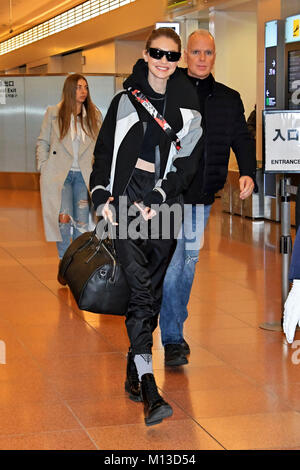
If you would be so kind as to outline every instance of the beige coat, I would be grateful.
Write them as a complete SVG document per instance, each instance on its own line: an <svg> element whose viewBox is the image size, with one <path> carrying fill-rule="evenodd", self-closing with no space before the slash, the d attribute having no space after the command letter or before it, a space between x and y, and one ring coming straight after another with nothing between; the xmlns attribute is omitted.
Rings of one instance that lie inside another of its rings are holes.
<svg viewBox="0 0 300 470"><path fill-rule="evenodd" d="M73 162L73 150L70 130L61 141L58 123L58 115L59 105L48 107L44 117L39 136L37 140L36 149L37 167L40 172L40 186L43 216L45 233L47 241L60 241L62 240L59 228L59 213L61 205L61 197L63 185ZM93 155L95 145L95 141L86 134L84 142L81 140L78 159L81 172L87 188L89 188L89 180L92 169ZM99 110L99 128L101 121L101 114Z"/></svg>

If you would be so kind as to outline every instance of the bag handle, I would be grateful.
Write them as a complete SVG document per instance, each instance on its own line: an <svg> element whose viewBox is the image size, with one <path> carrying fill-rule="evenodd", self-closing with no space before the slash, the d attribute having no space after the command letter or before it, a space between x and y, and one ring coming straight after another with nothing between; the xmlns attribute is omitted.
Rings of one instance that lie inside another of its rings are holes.
<svg viewBox="0 0 300 470"><path fill-rule="evenodd" d="M96 237L99 241L99 245L103 243L104 239L104 236L106 232L106 228L108 228L109 240L110 238L112 246L115 256L116 254L116 249L114 239L113 227L111 223L107 220L106 220L104 224L103 224L103 218L98 221L94 231ZM102 233L100 233L100 229L102 224L103 226Z"/></svg>
<svg viewBox="0 0 300 470"><path fill-rule="evenodd" d="M181 148L180 140L175 132L168 123L165 119L156 109L144 94L140 91L136 89L134 91L132 87L130 87L126 90L131 93L134 98L143 106L154 119L162 129L168 136L175 146L175 147L178 152Z"/></svg>
<svg viewBox="0 0 300 470"><path fill-rule="evenodd" d="M107 226L111 233L110 239L112 247L113 255L116 259L116 249L112 229L112 225L107 221L104 225L103 230L101 236L99 235L100 225L101 219L97 224L94 230L91 232L89 237L81 247L76 250L62 266L60 265L59 272L60 270L60 275L64 278L65 275L74 258L74 255L85 249L88 245L92 243L95 237L98 241L96 251L98 251L103 243L104 239L105 230ZM86 264L95 256L95 252L90 258L86 260Z"/></svg>

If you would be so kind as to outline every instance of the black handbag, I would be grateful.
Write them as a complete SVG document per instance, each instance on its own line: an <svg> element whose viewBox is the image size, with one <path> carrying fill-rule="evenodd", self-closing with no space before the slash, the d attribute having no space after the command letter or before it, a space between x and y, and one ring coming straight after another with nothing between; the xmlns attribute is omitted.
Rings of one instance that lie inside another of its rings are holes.
<svg viewBox="0 0 300 470"><path fill-rule="evenodd" d="M87 232L81 235L70 244L59 264L58 281L63 285L68 285L72 293L79 308L94 313L102 314L125 315L127 310L130 292L124 271L117 258L116 252L112 238L99 239L97 236L97 229L92 232Z"/></svg>

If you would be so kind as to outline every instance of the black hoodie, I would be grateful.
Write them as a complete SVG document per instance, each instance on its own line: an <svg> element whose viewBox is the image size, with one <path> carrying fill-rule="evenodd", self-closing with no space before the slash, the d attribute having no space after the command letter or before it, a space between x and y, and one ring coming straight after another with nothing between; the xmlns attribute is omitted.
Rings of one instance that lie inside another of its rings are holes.
<svg viewBox="0 0 300 470"><path fill-rule="evenodd" d="M155 187L143 200L146 205L160 203L177 196L188 187L198 167L199 159L202 155L202 139L201 118L196 90L182 71L177 68L167 82L164 104L164 116L166 120L176 133L180 133L181 149L176 155L175 148L167 134L159 128L158 133L160 156L160 167L159 172L160 178ZM95 208L106 202L110 195L117 197L124 194L144 144L144 123L148 123L152 118L144 108L127 90L116 95L113 99L103 123L95 146L93 170L90 179L90 187ZM145 94L155 106L155 101L163 96L155 93L148 83L148 64L141 59L134 66L132 75L124 83L124 88L132 87L139 90Z"/></svg>
<svg viewBox="0 0 300 470"><path fill-rule="evenodd" d="M123 84L124 89L132 88L135 89L143 90L148 99L160 114L164 115L166 99L166 94L160 94L154 91L150 85L147 79L148 68L143 60L141 60L134 66L133 73ZM161 133L164 132L154 119L153 119L148 112L145 116L145 123L146 121L145 132L141 152L141 158L152 163L155 163L155 148L159 143Z"/></svg>

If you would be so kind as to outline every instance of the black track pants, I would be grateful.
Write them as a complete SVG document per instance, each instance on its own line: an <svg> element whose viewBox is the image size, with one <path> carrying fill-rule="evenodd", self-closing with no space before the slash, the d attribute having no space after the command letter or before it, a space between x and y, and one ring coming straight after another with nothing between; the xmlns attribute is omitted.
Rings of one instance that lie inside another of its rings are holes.
<svg viewBox="0 0 300 470"><path fill-rule="evenodd" d="M163 280L169 263L176 246L176 240L148 240L116 239L116 246L119 259L124 269L131 291L131 295L125 322L133 354L151 354L153 341L152 334L156 327L161 304Z"/></svg>

